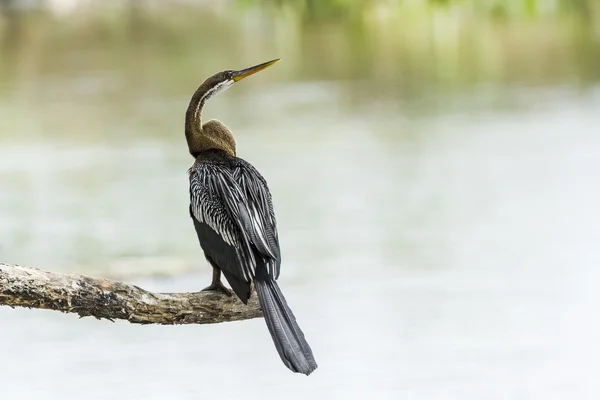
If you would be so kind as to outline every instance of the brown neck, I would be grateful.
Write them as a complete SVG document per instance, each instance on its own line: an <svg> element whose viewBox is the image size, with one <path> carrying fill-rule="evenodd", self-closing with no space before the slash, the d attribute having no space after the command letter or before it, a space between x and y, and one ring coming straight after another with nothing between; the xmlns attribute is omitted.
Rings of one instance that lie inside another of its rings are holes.
<svg viewBox="0 0 600 400"><path fill-rule="evenodd" d="M202 109L207 99L219 90L216 87L205 81L196 91L193 95L186 113L185 130L186 139L190 154L194 157L205 151L215 149L224 151L234 157L236 153L235 139L227 127L219 121L215 120L210 120L203 124L201 117Z"/></svg>
<svg viewBox="0 0 600 400"><path fill-rule="evenodd" d="M210 95L210 86L209 88L205 81L194 93L191 99L186 113L185 126L185 134L190 154L195 156L202 151L202 138L203 134L201 112L202 114L202 109L206 100Z"/></svg>

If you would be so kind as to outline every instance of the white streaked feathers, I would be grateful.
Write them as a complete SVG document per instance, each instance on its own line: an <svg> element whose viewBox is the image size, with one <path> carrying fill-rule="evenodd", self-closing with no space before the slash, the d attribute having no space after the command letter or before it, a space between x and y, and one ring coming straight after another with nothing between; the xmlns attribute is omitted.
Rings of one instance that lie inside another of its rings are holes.
<svg viewBox="0 0 600 400"><path fill-rule="evenodd" d="M222 164L206 163L198 163L191 169L190 176L191 211L197 220L210 226L224 241L235 249L244 279L250 282L254 277L257 263L254 248L262 258L269 275L276 279L279 274L280 258L276 224L270 195L265 180L251 165L244 163L232 169Z"/></svg>

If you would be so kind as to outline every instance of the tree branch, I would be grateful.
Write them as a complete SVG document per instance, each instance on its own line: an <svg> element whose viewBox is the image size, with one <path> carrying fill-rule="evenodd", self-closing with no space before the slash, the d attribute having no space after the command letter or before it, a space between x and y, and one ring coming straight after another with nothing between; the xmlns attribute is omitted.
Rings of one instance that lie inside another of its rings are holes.
<svg viewBox="0 0 600 400"><path fill-rule="evenodd" d="M214 292L180 293L152 293L136 286L110 280L79 275L55 273L27 267L0 263L0 306L23 307L55 310L67 313L77 313L80 317L91 316L113 320L120 319L139 324L204 324L225 322L262 317L256 295L252 296L246 306L236 297Z"/></svg>

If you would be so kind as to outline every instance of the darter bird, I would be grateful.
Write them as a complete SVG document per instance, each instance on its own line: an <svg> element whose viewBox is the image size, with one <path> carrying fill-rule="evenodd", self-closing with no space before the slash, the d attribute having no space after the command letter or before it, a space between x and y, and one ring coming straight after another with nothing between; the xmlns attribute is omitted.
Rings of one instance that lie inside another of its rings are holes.
<svg viewBox="0 0 600 400"><path fill-rule="evenodd" d="M265 179L250 163L236 156L236 143L230 130L220 121L212 120L202 123L201 115L203 106L211 96L227 89L235 83L276 63L279 59L237 71L230 70L219 72L205 80L193 94L186 113L185 133L189 151L195 161L189 171L190 191L190 212L200 244L207 260L213 268L212 284L203 290L219 290L232 295L221 281L221 272L242 302L247 303L251 293L251 282L254 284L267 326L282 361L292 371L308 375L317 368L312 351L303 334L276 281L280 274L281 256L276 221L270 192Z"/></svg>

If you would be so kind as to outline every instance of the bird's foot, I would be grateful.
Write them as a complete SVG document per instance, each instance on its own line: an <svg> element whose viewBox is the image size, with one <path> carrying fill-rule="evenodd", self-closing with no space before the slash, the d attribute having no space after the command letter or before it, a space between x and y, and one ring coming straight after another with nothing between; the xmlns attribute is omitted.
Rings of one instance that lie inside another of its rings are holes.
<svg viewBox="0 0 600 400"><path fill-rule="evenodd" d="M233 296L232 295L232 291L226 287L224 285L221 281L218 281L218 283L213 283L209 286L201 290L204 291L215 291L223 293L229 297Z"/></svg>

